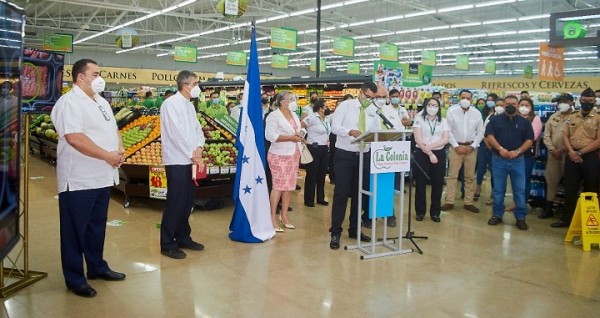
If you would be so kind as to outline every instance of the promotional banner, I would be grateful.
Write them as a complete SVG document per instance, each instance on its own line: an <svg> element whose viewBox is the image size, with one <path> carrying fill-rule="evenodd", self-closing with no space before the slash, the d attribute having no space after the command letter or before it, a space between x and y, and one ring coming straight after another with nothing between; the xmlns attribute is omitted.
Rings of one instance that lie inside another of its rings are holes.
<svg viewBox="0 0 600 318"><path fill-rule="evenodd" d="M546 43L540 43L539 55L538 72L538 79L542 80L555 81L559 82L563 81L564 69L564 47L551 47Z"/></svg>
<svg viewBox="0 0 600 318"><path fill-rule="evenodd" d="M338 37L334 39L333 46L333 54L336 55L348 57L353 57L354 55L355 40L353 38L347 37Z"/></svg>
<svg viewBox="0 0 600 318"><path fill-rule="evenodd" d="M381 43L379 47L380 58L381 60L398 62L398 46L390 43Z"/></svg>
<svg viewBox="0 0 600 318"><path fill-rule="evenodd" d="M174 49L174 61L181 62L196 63L197 61L197 49L196 47L184 46L175 46Z"/></svg>
<svg viewBox="0 0 600 318"><path fill-rule="evenodd" d="M433 67L431 66L419 64L401 64L397 62L379 60L379 61L374 62L374 76L373 81L380 85L384 86L388 89L392 87L417 87L430 85L432 80Z"/></svg>
<svg viewBox="0 0 600 318"><path fill-rule="evenodd" d="M424 50L423 52L422 50L421 63L421 64L426 65L432 66L436 66L437 54L437 52L432 50Z"/></svg>
<svg viewBox="0 0 600 318"><path fill-rule="evenodd" d="M164 166L149 166L149 196L150 198L166 200L167 188L167 184L166 171Z"/></svg>
<svg viewBox="0 0 600 318"><path fill-rule="evenodd" d="M320 62L320 71L322 72L326 70L326 59L321 59ZM316 59L312 58L314 59L311 59L310 68L309 66L310 71L316 71Z"/></svg>
<svg viewBox="0 0 600 318"><path fill-rule="evenodd" d="M469 59L468 55L457 55L456 58L456 63L455 68L461 70L469 70Z"/></svg>
<svg viewBox="0 0 600 318"><path fill-rule="evenodd" d="M485 63L485 73L494 74L496 73L496 60L492 59L488 59Z"/></svg>
<svg viewBox="0 0 600 318"><path fill-rule="evenodd" d="M73 34L62 34L56 33L58 34L44 34L42 44L42 50L49 51L59 52L72 53L73 51Z"/></svg>
<svg viewBox="0 0 600 318"><path fill-rule="evenodd" d="M229 65L242 66L247 66L247 55L245 52L241 51L231 51L227 53L226 63Z"/></svg>
<svg viewBox="0 0 600 318"><path fill-rule="evenodd" d="M360 63L358 62L350 62L352 63L348 63L347 68L347 74L360 74Z"/></svg>
<svg viewBox="0 0 600 318"><path fill-rule="evenodd" d="M525 66L524 71L523 77L528 79L532 79L533 77L533 67L531 66Z"/></svg>
<svg viewBox="0 0 600 318"><path fill-rule="evenodd" d="M125 28L119 29L116 33L115 42L116 40L116 45L120 48L124 49L131 48L137 46L139 42L139 38L138 33L133 29L129 28Z"/></svg>
<svg viewBox="0 0 600 318"><path fill-rule="evenodd" d="M271 28L271 48L287 50L291 51L295 51L297 48L297 30L290 28Z"/></svg>
<svg viewBox="0 0 600 318"><path fill-rule="evenodd" d="M271 67L274 68L287 68L290 63L290 57L286 55L276 54L272 56L271 57Z"/></svg>

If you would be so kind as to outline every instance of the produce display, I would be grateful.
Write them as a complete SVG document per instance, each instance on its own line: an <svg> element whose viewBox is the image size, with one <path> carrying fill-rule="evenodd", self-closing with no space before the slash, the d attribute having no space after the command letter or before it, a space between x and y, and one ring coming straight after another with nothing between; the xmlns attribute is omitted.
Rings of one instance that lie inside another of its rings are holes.
<svg viewBox="0 0 600 318"><path fill-rule="evenodd" d="M237 164L237 149L230 143L207 143L204 147L202 156L204 161L208 167L215 166L228 166Z"/></svg>
<svg viewBox="0 0 600 318"><path fill-rule="evenodd" d="M162 146L160 142L154 141L137 151L130 157L125 160L125 163L129 164L152 165L163 165L162 156Z"/></svg>
<svg viewBox="0 0 600 318"><path fill-rule="evenodd" d="M29 130L30 134L38 137L56 142L58 141L58 134L55 130L55 128L52 122L50 115L43 114L36 117L30 125Z"/></svg>
<svg viewBox="0 0 600 318"><path fill-rule="evenodd" d="M132 122L136 119L143 115L140 112L126 108L122 108L114 115L117 122L117 125L119 129L120 129L124 127L128 124Z"/></svg>
<svg viewBox="0 0 600 318"><path fill-rule="evenodd" d="M125 126L121 131L123 143L125 150L125 157L127 158L139 150L152 141L160 136L160 116L154 116L144 115Z"/></svg>
<svg viewBox="0 0 600 318"><path fill-rule="evenodd" d="M219 125L214 119L206 115L200 113L197 114L197 118L201 125L204 132L205 137L207 141L218 140L228 140L235 144L235 135L228 131L224 128Z"/></svg>

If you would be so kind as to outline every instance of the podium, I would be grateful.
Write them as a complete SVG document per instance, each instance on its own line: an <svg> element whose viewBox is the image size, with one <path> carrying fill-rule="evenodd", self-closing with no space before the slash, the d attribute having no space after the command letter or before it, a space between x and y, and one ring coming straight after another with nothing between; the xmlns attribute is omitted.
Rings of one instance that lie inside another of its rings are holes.
<svg viewBox="0 0 600 318"><path fill-rule="evenodd" d="M383 228L383 237L381 241L376 239L377 229L377 197L378 193L377 184L377 174L373 174L373 184L372 189L363 189L363 166L364 160L371 160L371 158L364 158L364 154L367 146L374 142L380 142L404 140L406 136L413 132L409 129L403 129L399 130L377 130L365 132L352 142L359 145L359 155L358 206L359 210L357 214L357 234L356 245L345 246L345 250L357 250L362 251L361 260L412 253L413 249L402 249L402 237L404 206L404 177L401 178L399 190L394 190L394 209L397 213L398 228L397 240L388 239L388 234L387 217L384 217ZM360 241L360 236L362 225L361 212L363 195L368 195L372 199L372 204L369 208L372 212L371 242L364 244ZM410 143L408 154L410 157ZM410 167L410 158L407 165Z"/></svg>

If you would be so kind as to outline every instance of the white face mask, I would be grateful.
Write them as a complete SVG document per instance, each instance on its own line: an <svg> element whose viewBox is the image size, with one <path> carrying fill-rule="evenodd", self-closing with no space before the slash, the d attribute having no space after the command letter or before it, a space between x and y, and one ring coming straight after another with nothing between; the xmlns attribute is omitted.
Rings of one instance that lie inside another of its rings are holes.
<svg viewBox="0 0 600 318"><path fill-rule="evenodd" d="M596 100L595 105L600 106L600 97L596 97Z"/></svg>
<svg viewBox="0 0 600 318"><path fill-rule="evenodd" d="M558 106L558 110L563 113L568 111L572 108L571 107L569 104L565 103L559 103Z"/></svg>
<svg viewBox="0 0 600 318"><path fill-rule="evenodd" d="M520 106L519 109L520 114L525 115L529 115L530 111L529 107L525 106Z"/></svg>
<svg viewBox="0 0 600 318"><path fill-rule="evenodd" d="M380 108L386 105L386 100L381 98L379 98L374 100L374 104L379 108Z"/></svg>
<svg viewBox="0 0 600 318"><path fill-rule="evenodd" d="M497 115L504 113L504 108L500 106L496 106L495 109L496 114L499 114Z"/></svg>
<svg viewBox="0 0 600 318"><path fill-rule="evenodd" d="M99 93L104 91L105 87L105 80L100 76L99 76L92 80L91 84L88 85L94 93ZM89 79L88 77L84 75L85 77Z"/></svg>
<svg viewBox="0 0 600 318"><path fill-rule="evenodd" d="M198 98L200 96L201 90L199 86L194 86L190 91L190 97L193 98Z"/></svg>
<svg viewBox="0 0 600 318"><path fill-rule="evenodd" d="M291 101L288 105L288 109L292 112L296 112L298 107L297 103L295 101Z"/></svg>
<svg viewBox="0 0 600 318"><path fill-rule="evenodd" d="M469 100L467 99L461 99L459 103L459 104L463 109L467 109L469 108L471 104Z"/></svg>
<svg viewBox="0 0 600 318"><path fill-rule="evenodd" d="M433 116L437 115L439 108L437 107L429 107L429 105L426 109L428 115Z"/></svg>

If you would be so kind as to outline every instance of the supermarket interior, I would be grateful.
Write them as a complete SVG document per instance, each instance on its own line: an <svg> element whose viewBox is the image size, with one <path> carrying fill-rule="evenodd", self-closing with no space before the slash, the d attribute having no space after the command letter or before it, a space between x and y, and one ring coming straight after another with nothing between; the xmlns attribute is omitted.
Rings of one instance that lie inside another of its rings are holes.
<svg viewBox="0 0 600 318"><path fill-rule="evenodd" d="M0 277L1 317L341 317L594 317L600 310L600 207L598 203L600 157L600 0L339 0L60 0L0 0L0 67L2 123L2 177L0 189L0 254L4 262ZM88 160L107 167L119 182L111 182L100 252L111 268L104 274L91 271L91 225L82 227L78 244L85 285L71 286L67 272L67 203L85 211L94 209L67 200L98 180L60 182L65 171L86 171L78 177L99 176ZM164 237L169 187L183 188L173 172L174 156L164 154L190 141L170 141L172 132L188 124L198 128L200 145L194 144L185 164L207 170L194 174L193 205L188 223L196 249L178 242L183 258L164 248ZM380 175L374 151L361 151L354 137L376 130L388 157L381 160L397 169ZM119 162L112 163L96 154L114 152L90 137L112 124L120 134ZM249 187L243 188L245 166L267 174L265 196ZM80 105L93 104L97 118L60 114L74 98L84 98ZM251 233L266 219L269 235L236 240L241 213ZM191 111L170 129L166 111L176 98ZM509 118L512 126L514 116L526 123L534 138L510 148L526 128L500 125L500 118ZM378 214L376 219L349 220L358 198ZM295 130L291 140L280 131L274 133L275 113ZM92 82L77 65L83 58L99 69ZM201 89L197 96L188 89L187 70ZM252 148L263 152L257 165L247 165ZM369 165L371 173L359 177L371 186L360 193L358 177ZM72 136L84 136L95 148L83 148ZM294 155L284 157L279 146L291 143ZM296 182L295 190L282 189L282 183ZM291 199L287 213L280 213L287 197ZM343 220L341 237L336 228L339 219ZM96 91L97 78L104 79Z"/></svg>

